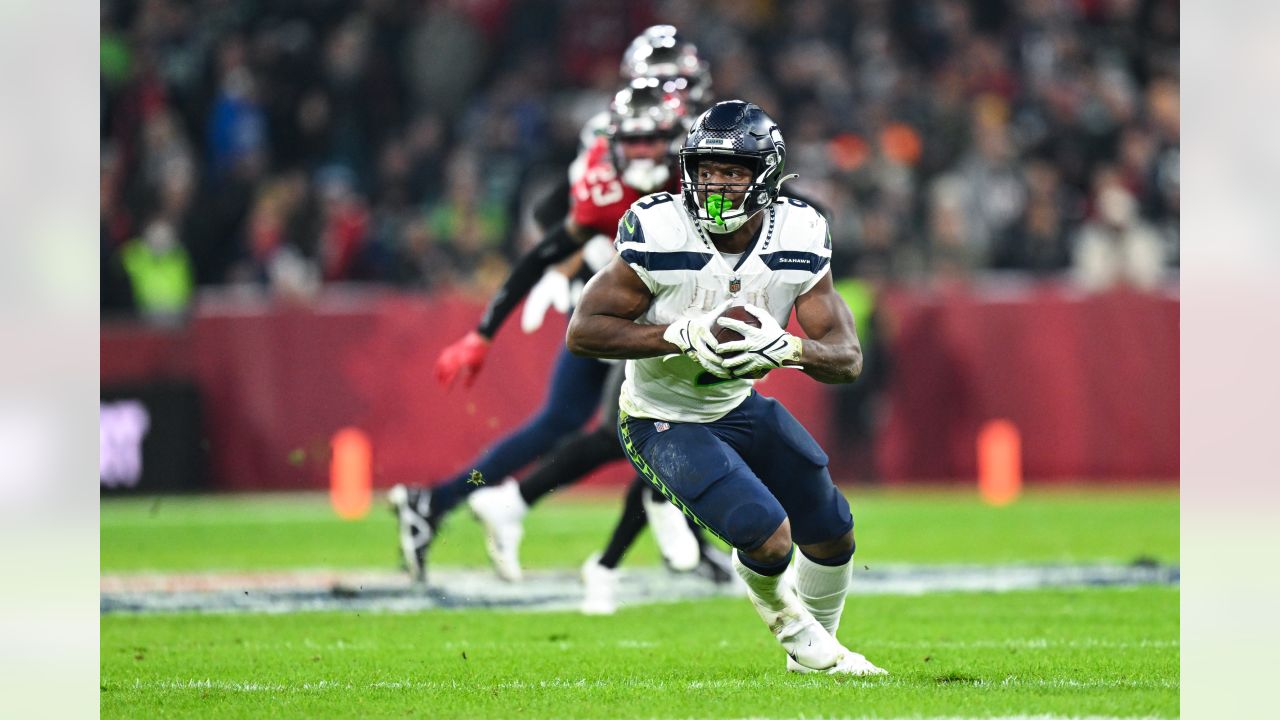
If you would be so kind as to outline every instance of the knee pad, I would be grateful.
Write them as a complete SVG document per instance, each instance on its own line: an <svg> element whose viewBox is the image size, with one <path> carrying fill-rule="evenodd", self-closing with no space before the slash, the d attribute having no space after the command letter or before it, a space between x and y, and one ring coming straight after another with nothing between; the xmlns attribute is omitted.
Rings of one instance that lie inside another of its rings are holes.
<svg viewBox="0 0 1280 720"><path fill-rule="evenodd" d="M801 554L810 561L818 565L833 567L843 566L852 560L856 546L856 541L851 546L847 553L827 558L821 559L815 558L802 551Z"/></svg>
<svg viewBox="0 0 1280 720"><path fill-rule="evenodd" d="M765 542L787 517L779 505L768 506L749 500L733 508L726 516L726 540L736 548L750 551L757 548Z"/></svg>
<svg viewBox="0 0 1280 720"><path fill-rule="evenodd" d="M853 528L854 522L848 502L839 489L832 485L826 501L818 503L807 511L801 512L793 512L790 516L792 523L792 534L796 544L809 545L828 541L845 534Z"/></svg>

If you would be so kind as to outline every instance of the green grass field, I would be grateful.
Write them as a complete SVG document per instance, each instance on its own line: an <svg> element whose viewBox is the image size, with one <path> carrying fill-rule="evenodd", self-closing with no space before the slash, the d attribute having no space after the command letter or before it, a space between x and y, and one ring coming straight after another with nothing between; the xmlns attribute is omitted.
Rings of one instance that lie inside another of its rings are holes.
<svg viewBox="0 0 1280 720"><path fill-rule="evenodd" d="M1179 592L1175 587L1139 587L849 597L840 639L892 672L888 678L801 677L785 673L782 653L744 599L726 598L626 608L613 617L487 610L368 613L102 615L101 626L101 708L103 717L215 716L220 717L740 717L1177 716L1179 692ZM860 563L976 564L1178 561L1178 495L1174 489L1124 491L1082 490L1035 492L1007 509L986 508L964 491L856 491ZM337 521L320 495L103 501L101 516L102 573L309 568L391 568L396 563L393 520L380 508L360 522ZM553 499L530 515L524 555L528 567L574 567L604 542L617 510L616 497L572 495ZM432 553L435 565L484 565L481 531L465 513L456 513ZM646 536L624 566L657 564L657 551Z"/></svg>

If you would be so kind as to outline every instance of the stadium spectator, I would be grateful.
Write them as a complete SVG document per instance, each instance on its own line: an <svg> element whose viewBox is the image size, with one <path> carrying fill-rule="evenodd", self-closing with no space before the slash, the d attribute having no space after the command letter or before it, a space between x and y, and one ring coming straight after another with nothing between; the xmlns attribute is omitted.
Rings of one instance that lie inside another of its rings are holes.
<svg viewBox="0 0 1280 720"><path fill-rule="evenodd" d="M1137 202L1114 170L1106 169L1099 172L1095 197L1096 215L1079 230L1073 253L1073 271L1079 283L1088 290L1099 291L1123 284L1142 289L1152 289L1159 283L1165 264L1164 247L1155 229L1138 216Z"/></svg>
<svg viewBox="0 0 1280 720"><path fill-rule="evenodd" d="M121 249L121 261L130 283L134 304L143 317L158 322L167 322L179 319L189 306L194 285L193 274L188 254L179 241L173 227L167 220L157 219L149 223L142 236L129 241Z"/></svg>
<svg viewBox="0 0 1280 720"><path fill-rule="evenodd" d="M231 38L222 46L220 54L221 76L221 87L212 107L209 119L207 145L211 175L216 179L222 179L244 166L256 167L265 162L267 133L265 116L262 106L258 101L258 87L245 57L247 51L241 38Z"/></svg>
<svg viewBox="0 0 1280 720"><path fill-rule="evenodd" d="M1068 239L1065 233L1065 215L1075 209L1071 197L1061 186L1060 177L1054 166L1039 160L1032 160L1025 165L1023 174L1028 196L1025 208L1018 222L1010 226L996 240L993 248L992 267L1000 269L1023 270L1039 275L1046 275L1064 270L1070 263Z"/></svg>
<svg viewBox="0 0 1280 720"><path fill-rule="evenodd" d="M890 280L1011 268L1049 275L1064 272L1064 238L1083 237L1084 206L1101 168L1115 167L1135 203L1135 222L1155 229L1167 265L1177 266L1179 201L1178 4L1175 0L1117 3L1029 1L1000 9L980 0L718 3L710 6L643 0L616 11L578 0L264 4L106 1L100 9L104 197L101 219L108 255L140 231L136 219L164 216L187 245L201 285L269 276L251 247L260 196L285 178L301 177L303 201L287 221L288 256L327 268L328 281L376 281L424 287L484 284L533 242L526 215L530 184L574 155L580 125L613 91L615 58L629 37L653 21L675 22L718 69L716 96L750 98L793 130L800 191L829 203L845 242L856 244L866 217L894 225ZM300 214L324 206L320 170L333 165L349 169L351 195L367 217L347 205L337 236L333 219L304 221ZM1053 172L1054 199L1035 193L1046 166ZM324 265L321 249L342 246Z"/></svg>

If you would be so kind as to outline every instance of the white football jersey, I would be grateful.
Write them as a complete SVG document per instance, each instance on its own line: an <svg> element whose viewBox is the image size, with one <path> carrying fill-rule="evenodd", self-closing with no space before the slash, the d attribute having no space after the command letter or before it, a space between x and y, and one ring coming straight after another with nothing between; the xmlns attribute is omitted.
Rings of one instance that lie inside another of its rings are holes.
<svg viewBox="0 0 1280 720"><path fill-rule="evenodd" d="M649 308L636 322L664 326L682 318L704 314L730 298L762 308L786 328L796 298L810 289L830 270L831 243L826 220L810 206L792 198L781 198L766 210L760 233L734 266L724 259L709 239L692 221L678 196L658 192L635 202L621 220L615 244L620 257L635 271L654 296ZM629 360L619 402L621 409L631 416L679 422L711 422L724 416L748 397L754 382L746 379L722 379L707 372L695 361L681 354Z"/></svg>

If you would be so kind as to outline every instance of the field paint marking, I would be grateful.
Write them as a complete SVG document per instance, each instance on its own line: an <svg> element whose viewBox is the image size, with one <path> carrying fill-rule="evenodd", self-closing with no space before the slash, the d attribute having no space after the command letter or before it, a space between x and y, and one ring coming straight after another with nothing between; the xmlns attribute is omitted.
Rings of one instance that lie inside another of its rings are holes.
<svg viewBox="0 0 1280 720"><path fill-rule="evenodd" d="M1004 648L1033 649L1052 649L1056 648L1077 649L1157 649L1180 648L1180 640L1158 640L1146 639L1130 641L1105 640L1101 639L1067 640L1057 640L1042 638L1023 638L1004 640L943 641L934 642L926 641L903 642L899 641L889 641L866 643L882 648L905 649L926 649L933 648L956 649L997 649Z"/></svg>
<svg viewBox="0 0 1280 720"><path fill-rule="evenodd" d="M943 641L921 641L863 640L859 643L861 647L881 649L911 649L928 650L951 649L1001 649L1012 648L1024 650L1048 649L1180 649L1180 640L1156 640L1146 639L1130 641L1098 639L1056 640L1041 638L1011 638L1004 640ZM447 641L438 646L446 650L484 650L510 647L514 641L469 642L465 641ZM648 641L622 640L608 644L621 649L649 649L658 647L659 643ZM533 639L524 644L546 647L546 640ZM562 641L558 643L569 649L576 645L573 641ZM733 645L727 641L721 640L718 647L727 648ZM595 647L605 643L578 643L583 646Z"/></svg>
<svg viewBox="0 0 1280 720"><path fill-rule="evenodd" d="M405 574L386 571L347 571L318 569L248 573L114 574L100 577L100 613L196 612L209 613L243 612L276 613L343 610L413 612L431 609L499 609L523 611L572 611L578 608L583 593L577 570L531 570L522 583L501 582L488 569L441 569L431 572L431 587L412 586ZM1178 587L1181 570L1176 566L1091 565L930 566L890 565L855 572L849 593L856 595L878 594L915 595L937 592L998 592L1051 588L1156 585ZM625 569L620 576L619 601L624 606L742 595L741 581L718 586L691 573L673 574L659 567Z"/></svg>
<svg viewBox="0 0 1280 720"><path fill-rule="evenodd" d="M394 690L487 692L494 690L603 690L621 688L652 691L715 690L758 690L767 685L756 679L693 680L685 682L643 679L601 680L555 678L536 682L510 681L493 684L455 681L379 681L362 684L324 680L293 685L201 679L144 681L136 679L126 687L133 690L157 690L166 691L211 690L242 693L307 693L377 689ZM988 688L1113 689L1180 689L1180 682L1175 680L1081 680L1073 678L1041 678L1021 679L1011 676L1001 680L952 681L948 684ZM866 689L931 687L937 683L931 678L908 679L899 677L875 678L842 677L803 678L787 675L786 687L829 687L832 683Z"/></svg>

